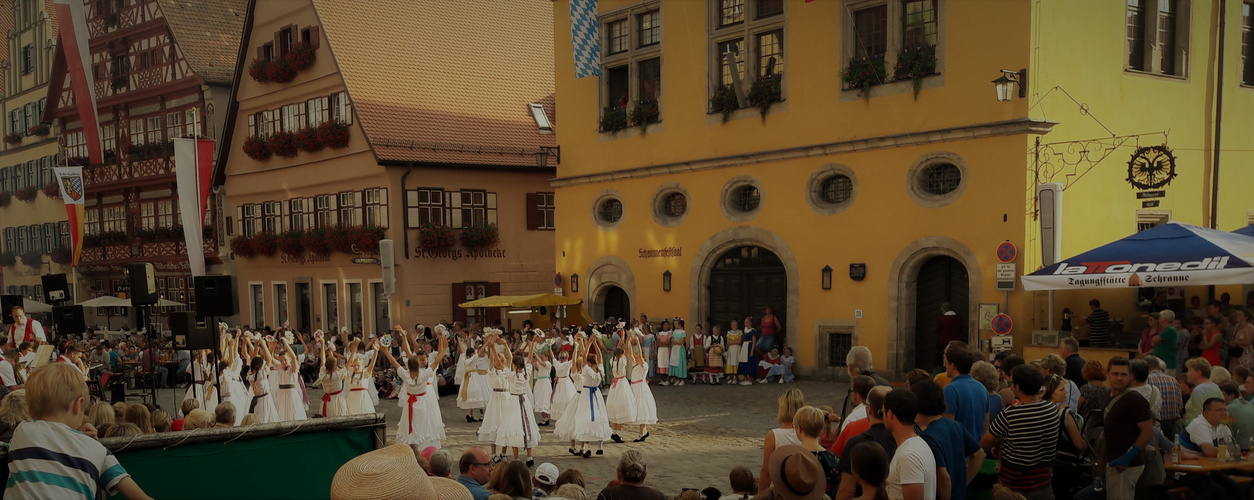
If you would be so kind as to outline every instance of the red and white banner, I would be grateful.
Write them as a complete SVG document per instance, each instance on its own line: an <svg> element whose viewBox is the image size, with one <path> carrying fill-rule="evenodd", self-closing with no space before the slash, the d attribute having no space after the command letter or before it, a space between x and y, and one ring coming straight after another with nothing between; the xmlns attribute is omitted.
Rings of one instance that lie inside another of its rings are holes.
<svg viewBox="0 0 1254 500"><path fill-rule="evenodd" d="M71 87L75 97L88 151L89 162L93 164L103 163L103 153L95 93L95 83L92 73L86 70L92 62L89 46L89 34L86 18L86 7L82 0L54 0L60 39L58 47L64 54L68 73L71 78Z"/></svg>
<svg viewBox="0 0 1254 500"><path fill-rule="evenodd" d="M70 231L72 255L72 266L77 267L81 253L84 228L84 210L85 188L82 167L54 167L54 172L67 213Z"/></svg>
<svg viewBox="0 0 1254 500"><path fill-rule="evenodd" d="M208 139L174 138L175 169L179 203L190 268L192 276L205 276L206 268L203 245L203 230L207 210L213 170L214 141Z"/></svg>

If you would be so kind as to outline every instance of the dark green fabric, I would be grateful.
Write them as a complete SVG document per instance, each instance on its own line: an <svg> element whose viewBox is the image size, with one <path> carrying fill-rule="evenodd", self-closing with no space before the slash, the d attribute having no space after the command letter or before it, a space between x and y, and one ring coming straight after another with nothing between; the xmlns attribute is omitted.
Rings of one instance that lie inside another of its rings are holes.
<svg viewBox="0 0 1254 500"><path fill-rule="evenodd" d="M152 498L207 499L329 499L331 481L338 468L350 459L374 449L374 436L370 427L363 427L249 439L247 435L228 444L213 442L179 446L168 449L156 448L133 451L124 450L114 454L142 489Z"/></svg>

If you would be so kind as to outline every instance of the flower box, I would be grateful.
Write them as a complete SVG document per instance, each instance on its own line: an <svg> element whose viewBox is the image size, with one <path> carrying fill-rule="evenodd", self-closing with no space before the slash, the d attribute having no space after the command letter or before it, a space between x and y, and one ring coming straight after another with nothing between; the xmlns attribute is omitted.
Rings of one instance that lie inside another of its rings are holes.
<svg viewBox="0 0 1254 500"><path fill-rule="evenodd" d="M47 136L50 132L50 125L46 124L41 124L30 127L28 130L28 135L39 136Z"/></svg>
<svg viewBox="0 0 1254 500"><path fill-rule="evenodd" d="M72 252L70 248L63 246L58 246L50 252L50 257L53 262L62 265L67 265L71 263L72 259Z"/></svg>
<svg viewBox="0 0 1254 500"><path fill-rule="evenodd" d="M291 256L297 256L302 255L305 251L305 246L303 240L305 233L300 230L289 230L279 235L278 242L279 249L283 254Z"/></svg>
<svg viewBox="0 0 1254 500"><path fill-rule="evenodd" d="M298 72L308 68L313 65L316 59L316 52L310 42L299 42L292 45L291 47L283 58L292 69Z"/></svg>
<svg viewBox="0 0 1254 500"><path fill-rule="evenodd" d="M781 81L782 75L776 74L770 76L760 77L752 84L747 95L747 101L753 106L759 108L762 118L765 119L767 111L772 104L782 99L781 86Z"/></svg>
<svg viewBox="0 0 1254 500"><path fill-rule="evenodd" d="M302 239L305 248L312 253L320 255L329 255L333 250L330 231L325 228L315 228L308 231L306 231Z"/></svg>
<svg viewBox="0 0 1254 500"><path fill-rule="evenodd" d="M643 100L636 103L630 113L629 119L633 125L641 127L642 134L647 132L647 126L652 123L656 123L660 121L660 114L659 103L655 100Z"/></svg>
<svg viewBox="0 0 1254 500"><path fill-rule="evenodd" d="M323 145L318 132L318 128L305 128L296 132L295 138L296 146L300 151L311 152L316 152L323 149Z"/></svg>
<svg viewBox="0 0 1254 500"><path fill-rule="evenodd" d="M425 249L432 250L446 250L452 247L455 243L456 239L453 230L447 226L436 224L427 224L420 227L418 241L419 246Z"/></svg>
<svg viewBox="0 0 1254 500"><path fill-rule="evenodd" d="M254 235L251 239L250 245L253 251L254 255L267 256L273 256L277 249L278 245L278 237L271 233L262 232Z"/></svg>
<svg viewBox="0 0 1254 500"><path fill-rule="evenodd" d="M4 136L3 141L11 145L20 145L23 139L23 135L17 132L13 132Z"/></svg>
<svg viewBox="0 0 1254 500"><path fill-rule="evenodd" d="M44 195L52 199L61 199L60 186L54 181L48 183L41 189Z"/></svg>
<svg viewBox="0 0 1254 500"><path fill-rule="evenodd" d="M349 126L343 122L337 121L328 121L319 125L317 129L320 142L327 148L340 149L348 146L350 137Z"/></svg>
<svg viewBox="0 0 1254 500"><path fill-rule="evenodd" d="M862 57L851 59L848 65L841 75L847 89L861 89L863 97L869 100L871 86L886 82L886 71L884 59L882 55L874 57Z"/></svg>
<svg viewBox="0 0 1254 500"><path fill-rule="evenodd" d="M16 255L13 252L9 251L0 252L0 266L7 267L15 266L17 259Z"/></svg>
<svg viewBox="0 0 1254 500"><path fill-rule="evenodd" d="M499 234L497 224L481 224L467 226L462 229L460 240L463 246L470 249L475 249L490 248L496 246L499 241Z"/></svg>
<svg viewBox="0 0 1254 500"><path fill-rule="evenodd" d="M914 95L916 100L921 89L922 79L926 76L935 74L937 60L935 52L936 47L931 45L901 49L894 70L894 78L899 79L912 79Z"/></svg>
<svg viewBox="0 0 1254 500"><path fill-rule="evenodd" d="M247 137L243 146L243 150L247 156L254 160L261 161L268 160L272 154L267 137Z"/></svg>
<svg viewBox="0 0 1254 500"><path fill-rule="evenodd" d="M35 250L31 250L20 254L20 261L27 266L33 268L39 268L43 264L42 260L43 254L40 252Z"/></svg>
<svg viewBox="0 0 1254 500"><path fill-rule="evenodd" d="M739 101L734 88L732 85L719 85L709 99L710 112L721 114L723 122L727 121L732 113L740 108Z"/></svg>
<svg viewBox="0 0 1254 500"><path fill-rule="evenodd" d="M232 240L230 246L233 253L237 256L243 258L250 258L255 254L252 245L251 238L239 236Z"/></svg>
<svg viewBox="0 0 1254 500"><path fill-rule="evenodd" d="M100 233L97 235L99 246L108 246L128 243L128 237L126 233L121 231L109 231Z"/></svg>
<svg viewBox="0 0 1254 500"><path fill-rule="evenodd" d="M313 65L316 59L316 51L309 42L300 42L293 45L284 56L273 59L254 59L249 65L248 71L251 78L260 83L287 83L292 81L299 72Z"/></svg>
<svg viewBox="0 0 1254 500"><path fill-rule="evenodd" d="M625 108L620 106L608 106L603 109L598 128L599 132L606 133L614 133L628 127L628 114Z"/></svg>
<svg viewBox="0 0 1254 500"><path fill-rule="evenodd" d="M18 190L16 193L16 198L21 201L28 202L33 202L35 199L39 191L36 187L32 186L28 186Z"/></svg>
<svg viewBox="0 0 1254 500"><path fill-rule="evenodd" d="M279 131L273 133L269 138L269 146L274 155L285 158L291 158L296 156L298 152L294 133L283 131Z"/></svg>

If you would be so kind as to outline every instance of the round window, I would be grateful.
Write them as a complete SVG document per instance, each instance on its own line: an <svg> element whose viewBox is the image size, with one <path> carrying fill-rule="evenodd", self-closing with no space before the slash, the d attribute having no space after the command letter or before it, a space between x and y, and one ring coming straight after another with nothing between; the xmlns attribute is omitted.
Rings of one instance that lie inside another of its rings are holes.
<svg viewBox="0 0 1254 500"><path fill-rule="evenodd" d="M958 189L962 180L962 173L959 167L950 163L937 163L926 167L919 171L917 180L919 192L934 195L946 195Z"/></svg>
<svg viewBox="0 0 1254 500"><path fill-rule="evenodd" d="M621 201L613 198L609 198L600 203L597 209L597 216L599 220L606 224L612 224L616 223L621 219L623 211L623 206Z"/></svg>
<svg viewBox="0 0 1254 500"><path fill-rule="evenodd" d="M817 186L817 196L822 202L835 205L848 201L852 195L853 191L853 183L850 177L842 174L834 174L823 179Z"/></svg>
<svg viewBox="0 0 1254 500"><path fill-rule="evenodd" d="M730 207L737 212L744 213L752 212L758 208L761 200L761 195L757 187L753 185L743 185L733 189L729 203Z"/></svg>
<svg viewBox="0 0 1254 500"><path fill-rule="evenodd" d="M668 217L676 218L686 214L687 204L686 196L682 193L678 192L673 192L664 196L662 200L660 209L661 213Z"/></svg>

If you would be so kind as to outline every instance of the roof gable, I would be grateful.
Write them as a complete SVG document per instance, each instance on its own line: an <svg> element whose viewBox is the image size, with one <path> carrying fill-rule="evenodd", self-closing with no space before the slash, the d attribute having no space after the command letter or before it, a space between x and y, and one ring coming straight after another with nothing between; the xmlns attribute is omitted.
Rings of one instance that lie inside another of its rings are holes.
<svg viewBox="0 0 1254 500"><path fill-rule="evenodd" d="M204 78L206 84L231 85L233 79L243 31L247 0L157 0L175 42L194 72Z"/></svg>

